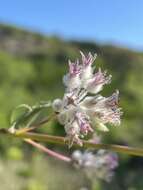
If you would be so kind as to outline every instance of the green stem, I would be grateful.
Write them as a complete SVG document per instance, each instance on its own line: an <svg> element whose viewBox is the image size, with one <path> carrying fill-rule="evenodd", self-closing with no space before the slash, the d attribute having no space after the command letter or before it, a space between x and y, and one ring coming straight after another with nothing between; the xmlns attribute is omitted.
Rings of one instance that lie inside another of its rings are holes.
<svg viewBox="0 0 143 190"><path fill-rule="evenodd" d="M143 149L139 148L135 148L126 146L117 145L101 144L97 144L87 141L83 140L83 148L89 148L100 149L104 149L114 151L119 153L123 153L136 156L143 156ZM64 137L55 136L49 135L41 134L26 132L27 133L15 134L11 134L18 138L26 139L24 138L26 138L43 142L46 142L56 144L64 145L66 144L65 139ZM75 146L79 148L79 147L82 148L78 145L73 145Z"/></svg>
<svg viewBox="0 0 143 190"><path fill-rule="evenodd" d="M44 142L55 144L65 145L66 144L65 139L64 137L55 136L42 134L29 132L21 133L11 133L6 129L0 129L0 134L7 135L13 137L24 139L29 139ZM123 153L136 156L140 156L143 157L143 149L141 148L136 148L125 146L117 145L101 144L97 144L87 141L83 140L83 148L101 149L104 149L114 151L119 153ZM82 148L77 144L73 146L75 146L79 148Z"/></svg>

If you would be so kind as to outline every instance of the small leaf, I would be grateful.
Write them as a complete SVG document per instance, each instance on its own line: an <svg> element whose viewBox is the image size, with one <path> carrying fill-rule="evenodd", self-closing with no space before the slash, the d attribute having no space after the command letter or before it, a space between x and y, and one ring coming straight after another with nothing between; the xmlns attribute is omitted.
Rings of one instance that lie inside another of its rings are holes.
<svg viewBox="0 0 143 190"><path fill-rule="evenodd" d="M52 104L49 102L41 102L36 105L32 106L32 107L26 104L22 104L20 105L15 109L14 110L11 115L11 128L14 129L18 127L22 127L24 125L26 126L26 128L31 126L30 125L34 124L39 121L41 121L41 117L43 120L43 117L41 113Z"/></svg>
<svg viewBox="0 0 143 190"><path fill-rule="evenodd" d="M22 104L18 106L12 111L10 119L10 123L13 124L15 123L17 119L19 119L28 113L32 111L32 109L29 105L25 104Z"/></svg>

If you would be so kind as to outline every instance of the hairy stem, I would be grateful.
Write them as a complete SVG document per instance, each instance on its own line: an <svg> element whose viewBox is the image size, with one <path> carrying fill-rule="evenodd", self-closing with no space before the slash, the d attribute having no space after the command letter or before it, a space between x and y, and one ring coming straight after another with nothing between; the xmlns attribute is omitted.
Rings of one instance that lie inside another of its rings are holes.
<svg viewBox="0 0 143 190"><path fill-rule="evenodd" d="M143 149L139 148L135 148L126 146L117 145L101 144L103 143L97 144L87 141L83 140L83 148L89 148L100 149L104 149L114 151L119 153L123 153L131 155L139 156L143 156ZM64 145L66 144L65 139L64 137L55 136L42 134L33 133L27 132L28 133L18 134L15 133L14 136L18 138L28 138L34 140L56 144ZM82 148L78 145L73 145L79 148Z"/></svg>
<svg viewBox="0 0 143 190"><path fill-rule="evenodd" d="M64 145L66 144L65 139L64 137L55 136L43 134L29 132L21 133L20 134L16 132L14 133L9 132L7 129L0 129L0 134L7 135L13 137L15 137L23 139L28 139L35 140L39 141L44 142L60 145ZM100 149L104 149L109 150L120 153L123 153L136 156L142 156L143 158L143 149L141 148L136 148L125 146L117 145L103 144L101 143L97 144L87 141L83 140L83 145L82 147L76 144L75 146L79 148L85 148Z"/></svg>

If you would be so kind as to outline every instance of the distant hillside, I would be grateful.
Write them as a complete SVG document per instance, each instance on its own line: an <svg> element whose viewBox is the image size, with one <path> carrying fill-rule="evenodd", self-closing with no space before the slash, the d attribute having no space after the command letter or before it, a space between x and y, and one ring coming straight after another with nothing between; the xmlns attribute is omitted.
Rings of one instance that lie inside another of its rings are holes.
<svg viewBox="0 0 143 190"><path fill-rule="evenodd" d="M100 54L102 55L104 50L106 51L108 48L109 52L113 50L131 52L133 53L133 51L124 48L120 48L109 45L101 45L96 43L90 42L92 41L88 42L72 41L66 42L61 39L57 37L51 37L45 36L39 33L29 31L14 26L2 24L0 24L0 50L8 52L13 54L26 55L30 55L36 53L46 54L50 54L51 52L51 48L55 48L56 49L52 51L60 50L58 49L65 50L66 52L67 47L72 49L75 50L75 48L81 49L81 48L87 51L95 51Z"/></svg>

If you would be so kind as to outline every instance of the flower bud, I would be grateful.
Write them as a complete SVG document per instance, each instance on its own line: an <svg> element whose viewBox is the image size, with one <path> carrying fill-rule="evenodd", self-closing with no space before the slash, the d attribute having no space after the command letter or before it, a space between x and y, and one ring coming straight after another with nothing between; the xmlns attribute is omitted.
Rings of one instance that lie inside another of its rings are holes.
<svg viewBox="0 0 143 190"><path fill-rule="evenodd" d="M60 112L62 108L62 100L60 99L55 99L52 104L52 107L55 112Z"/></svg>

